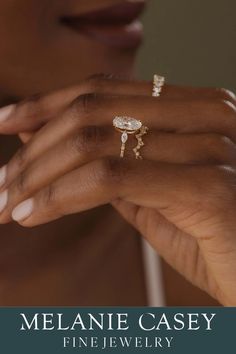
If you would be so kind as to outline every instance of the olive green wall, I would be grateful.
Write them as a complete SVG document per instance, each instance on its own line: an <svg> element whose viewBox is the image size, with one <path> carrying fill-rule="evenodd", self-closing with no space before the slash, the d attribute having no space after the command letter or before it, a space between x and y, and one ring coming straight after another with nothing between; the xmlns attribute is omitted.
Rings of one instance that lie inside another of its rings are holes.
<svg viewBox="0 0 236 354"><path fill-rule="evenodd" d="M144 17L145 31L146 40L140 53L138 63L138 72L140 78L151 78L154 72L165 74L169 82L181 84L190 84L195 85L225 87L236 90L236 0L149 0L150 5Z"/></svg>

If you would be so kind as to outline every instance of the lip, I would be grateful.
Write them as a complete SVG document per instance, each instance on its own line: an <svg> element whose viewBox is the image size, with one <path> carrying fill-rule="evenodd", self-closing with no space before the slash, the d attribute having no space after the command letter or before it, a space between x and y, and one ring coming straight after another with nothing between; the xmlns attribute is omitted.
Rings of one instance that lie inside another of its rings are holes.
<svg viewBox="0 0 236 354"><path fill-rule="evenodd" d="M143 37L143 28L141 23L138 19L143 12L146 6L146 1L128 2L127 1L120 4L112 6L107 8L86 13L86 14L67 17L62 18L62 23L81 34L91 38L104 44L110 46L123 49L135 49L141 45Z"/></svg>

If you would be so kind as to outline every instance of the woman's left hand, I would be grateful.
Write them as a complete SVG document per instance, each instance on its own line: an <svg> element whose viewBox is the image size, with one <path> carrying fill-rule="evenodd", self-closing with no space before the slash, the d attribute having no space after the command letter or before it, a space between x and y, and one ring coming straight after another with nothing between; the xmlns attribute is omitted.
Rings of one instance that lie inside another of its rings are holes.
<svg viewBox="0 0 236 354"><path fill-rule="evenodd" d="M0 124L0 132L7 134L36 129L46 123L0 172L2 182L2 191L0 195L0 223L9 222L12 218L24 226L29 227L48 222L68 214L80 212L110 202L131 223L137 228L170 264L192 282L206 291L225 305L236 305L236 187L236 101L233 94L225 90L184 88L166 85L160 98L151 97L152 83L129 82L102 78L93 78L72 89L65 90L63 95L58 93L19 104L10 113L10 117ZM150 130L143 138L146 146L141 150L144 160L135 160L132 148L136 145L132 137L128 139L125 159L119 159L120 143L120 134L112 127L112 121L115 115L133 117L142 121Z"/></svg>

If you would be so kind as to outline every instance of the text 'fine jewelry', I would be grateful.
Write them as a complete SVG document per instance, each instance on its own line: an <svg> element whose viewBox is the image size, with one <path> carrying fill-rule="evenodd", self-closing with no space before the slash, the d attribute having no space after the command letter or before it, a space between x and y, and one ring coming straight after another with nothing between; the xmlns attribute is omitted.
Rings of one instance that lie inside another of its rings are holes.
<svg viewBox="0 0 236 354"><path fill-rule="evenodd" d="M163 88L163 87L165 83L165 78L162 76L156 75L155 73L153 80L153 89L152 96L155 97L159 97Z"/></svg>
<svg viewBox="0 0 236 354"><path fill-rule="evenodd" d="M148 133L148 128L143 125L141 121L130 117L122 116L116 116L113 120L113 126L121 133L121 144L120 157L123 158L125 153L126 145L127 140L128 142L128 138L129 134L133 134L137 140L137 145L133 150L136 159L142 159L142 157L140 153L140 149L145 145L141 137Z"/></svg>

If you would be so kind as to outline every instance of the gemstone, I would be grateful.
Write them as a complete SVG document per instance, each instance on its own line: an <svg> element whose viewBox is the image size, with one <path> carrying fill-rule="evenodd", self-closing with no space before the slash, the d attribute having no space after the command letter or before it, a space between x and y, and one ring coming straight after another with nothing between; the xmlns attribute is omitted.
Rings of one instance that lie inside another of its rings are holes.
<svg viewBox="0 0 236 354"><path fill-rule="evenodd" d="M134 132L138 130L142 127L142 125L141 121L135 119L130 117L116 116L113 121L113 125L118 129L128 131L134 131Z"/></svg>
<svg viewBox="0 0 236 354"><path fill-rule="evenodd" d="M128 134L125 132L123 132L121 136L121 140L124 145L127 141L128 139Z"/></svg>
<svg viewBox="0 0 236 354"><path fill-rule="evenodd" d="M158 75L154 75L154 83L158 85L164 85L165 79L164 77Z"/></svg>

